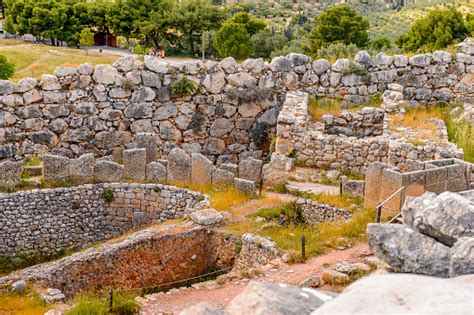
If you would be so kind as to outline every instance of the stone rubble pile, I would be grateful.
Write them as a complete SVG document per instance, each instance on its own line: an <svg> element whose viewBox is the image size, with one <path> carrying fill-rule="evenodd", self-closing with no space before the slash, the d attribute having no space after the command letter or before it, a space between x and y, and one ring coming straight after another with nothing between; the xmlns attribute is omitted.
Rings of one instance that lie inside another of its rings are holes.
<svg viewBox="0 0 474 315"><path fill-rule="evenodd" d="M433 193L427 192L419 197L408 197L402 210L403 225L393 224L369 224L367 228L367 235L370 248L375 254L389 265L397 272L414 273L442 277L454 277L474 273L474 191L468 191L460 193L444 192L437 196Z"/></svg>
<svg viewBox="0 0 474 315"><path fill-rule="evenodd" d="M344 110L338 115L324 114L321 119L324 123L324 132L328 134L340 135L341 134L350 137L364 138L365 137L382 135L384 124L384 110L371 107L366 107L361 110L356 112L352 112Z"/></svg>

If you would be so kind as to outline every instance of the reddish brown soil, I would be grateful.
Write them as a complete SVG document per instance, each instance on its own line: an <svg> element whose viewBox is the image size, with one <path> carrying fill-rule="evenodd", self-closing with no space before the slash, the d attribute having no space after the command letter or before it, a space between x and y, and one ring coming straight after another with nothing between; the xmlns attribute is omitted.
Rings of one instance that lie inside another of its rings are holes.
<svg viewBox="0 0 474 315"><path fill-rule="evenodd" d="M242 280L234 280L226 283L219 288L209 289L204 288L200 289L189 288L172 293L166 294L157 294L149 296L144 303L141 309L141 314L146 315L154 315L162 313L173 314L177 314L182 310L196 304L204 301L219 307L223 307L229 303L233 298L241 292L249 280L244 279ZM349 249L331 251L324 255L313 258L304 263L289 265L284 264L278 270L274 269L269 270L255 280L281 283L296 284L312 275L319 275L324 268L333 265L337 262L345 260L350 262L361 261L361 257L368 255L369 251L366 243L360 243ZM322 287L322 289L332 289L328 287Z"/></svg>

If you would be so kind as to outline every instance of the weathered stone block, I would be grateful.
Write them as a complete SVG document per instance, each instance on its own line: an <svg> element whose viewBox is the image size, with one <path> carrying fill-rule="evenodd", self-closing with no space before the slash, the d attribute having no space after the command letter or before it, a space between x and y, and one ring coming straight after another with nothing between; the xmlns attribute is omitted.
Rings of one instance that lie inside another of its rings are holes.
<svg viewBox="0 0 474 315"><path fill-rule="evenodd" d="M122 180L124 176L124 170L123 166L117 163L105 160L100 160L96 162L94 169L94 176L97 182L118 182Z"/></svg>
<svg viewBox="0 0 474 315"><path fill-rule="evenodd" d="M69 178L70 174L70 165L71 163L69 158L61 156L51 155L43 155L43 172L45 180L64 180Z"/></svg>
<svg viewBox="0 0 474 315"><path fill-rule="evenodd" d="M198 153L193 153L192 155L191 180L192 184L197 185L203 185L203 186L211 184L212 179L213 163L203 155Z"/></svg>
<svg viewBox="0 0 474 315"><path fill-rule="evenodd" d="M138 149L124 150L123 153L124 173L124 177L128 179L139 180L144 180L146 176L146 149Z"/></svg>
<svg viewBox="0 0 474 315"><path fill-rule="evenodd" d="M212 176L212 185L218 188L223 188L228 187L233 185L234 181L234 177L235 177L233 173L222 169L217 169L213 171Z"/></svg>
<svg viewBox="0 0 474 315"><path fill-rule="evenodd" d="M254 181L239 178L235 178L234 180L234 184L235 188L237 191L246 195L250 195L251 196L256 194L256 186Z"/></svg>
<svg viewBox="0 0 474 315"><path fill-rule="evenodd" d="M23 163L21 162L5 161L0 164L0 186L8 189L12 188L20 182L21 177L23 170Z"/></svg>
<svg viewBox="0 0 474 315"><path fill-rule="evenodd" d="M153 133L138 133L135 140L137 149L138 148L144 148L146 151L146 162L149 163L158 159L158 146L159 140L157 135Z"/></svg>
<svg viewBox="0 0 474 315"><path fill-rule="evenodd" d="M148 181L153 182L166 182L167 178L167 170L165 165L164 165L160 162L151 162L147 164L146 171L146 177Z"/></svg>
<svg viewBox="0 0 474 315"><path fill-rule="evenodd" d="M169 181L190 182L191 178L191 171L192 167L191 158L184 150L177 148L173 148L170 152L168 156L168 164L167 168L168 178Z"/></svg>
<svg viewBox="0 0 474 315"><path fill-rule="evenodd" d="M78 158L71 161L70 170L70 175L72 180L77 181L81 183L88 182L92 180L94 176L94 170L95 162L94 155L91 153L81 155L79 158Z"/></svg>
<svg viewBox="0 0 474 315"><path fill-rule="evenodd" d="M255 159L251 157L248 157L247 159L240 161L239 166L239 176L240 178L250 180L255 182L256 183L260 183L260 182L262 178L261 174L262 172L263 161Z"/></svg>

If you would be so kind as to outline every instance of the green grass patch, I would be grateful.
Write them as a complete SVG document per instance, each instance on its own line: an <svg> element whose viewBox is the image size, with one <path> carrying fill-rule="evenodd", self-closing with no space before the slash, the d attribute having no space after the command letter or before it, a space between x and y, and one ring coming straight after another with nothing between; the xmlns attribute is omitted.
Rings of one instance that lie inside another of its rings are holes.
<svg viewBox="0 0 474 315"><path fill-rule="evenodd" d="M34 157L24 163L25 168L26 167L30 167L41 166L42 164L42 158L40 157Z"/></svg>
<svg viewBox="0 0 474 315"><path fill-rule="evenodd" d="M464 152L464 160L469 162L474 163L474 126L467 122L461 123L455 122L449 117L446 121L446 126L447 128L449 141L457 144L459 148L462 148Z"/></svg>
<svg viewBox="0 0 474 315"><path fill-rule="evenodd" d="M110 304L110 300L107 294L103 296L87 293L80 294L74 299L72 308L65 313L65 315L104 315L108 314L127 315L139 314L139 306L134 299L136 294L132 293L114 292L113 294L112 313L109 308Z"/></svg>

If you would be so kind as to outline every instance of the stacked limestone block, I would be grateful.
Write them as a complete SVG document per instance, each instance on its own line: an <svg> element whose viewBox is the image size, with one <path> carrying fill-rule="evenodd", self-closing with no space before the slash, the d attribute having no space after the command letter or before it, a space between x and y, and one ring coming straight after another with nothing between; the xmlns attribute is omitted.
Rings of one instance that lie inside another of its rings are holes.
<svg viewBox="0 0 474 315"><path fill-rule="evenodd" d="M190 153L201 153L219 165L228 162L235 163L250 156L260 159L262 152L249 135L262 126L275 127L282 97L289 90L303 90L313 94L342 97L348 101L359 102L369 95L384 91L391 82L403 85L404 99L420 102L447 101L472 102L474 94L474 43L466 41L454 58L449 53L440 51L411 57L379 54L373 58L367 52L359 51L354 61L341 59L332 64L323 59L313 61L308 56L297 54L274 58L269 64L261 59L249 59L238 65L231 57L220 62L193 60L175 65L150 57L141 62L127 56L111 65L97 65L83 64L77 68L65 67L57 69L53 75L44 75L41 80L25 78L16 83L0 79L0 159L49 153L75 157L92 152L97 156L120 155L135 139L138 133L154 133L161 152L166 154L177 145ZM173 95L171 87L185 76L200 86L199 93L187 96ZM367 70L365 75L353 74L354 64Z"/></svg>

